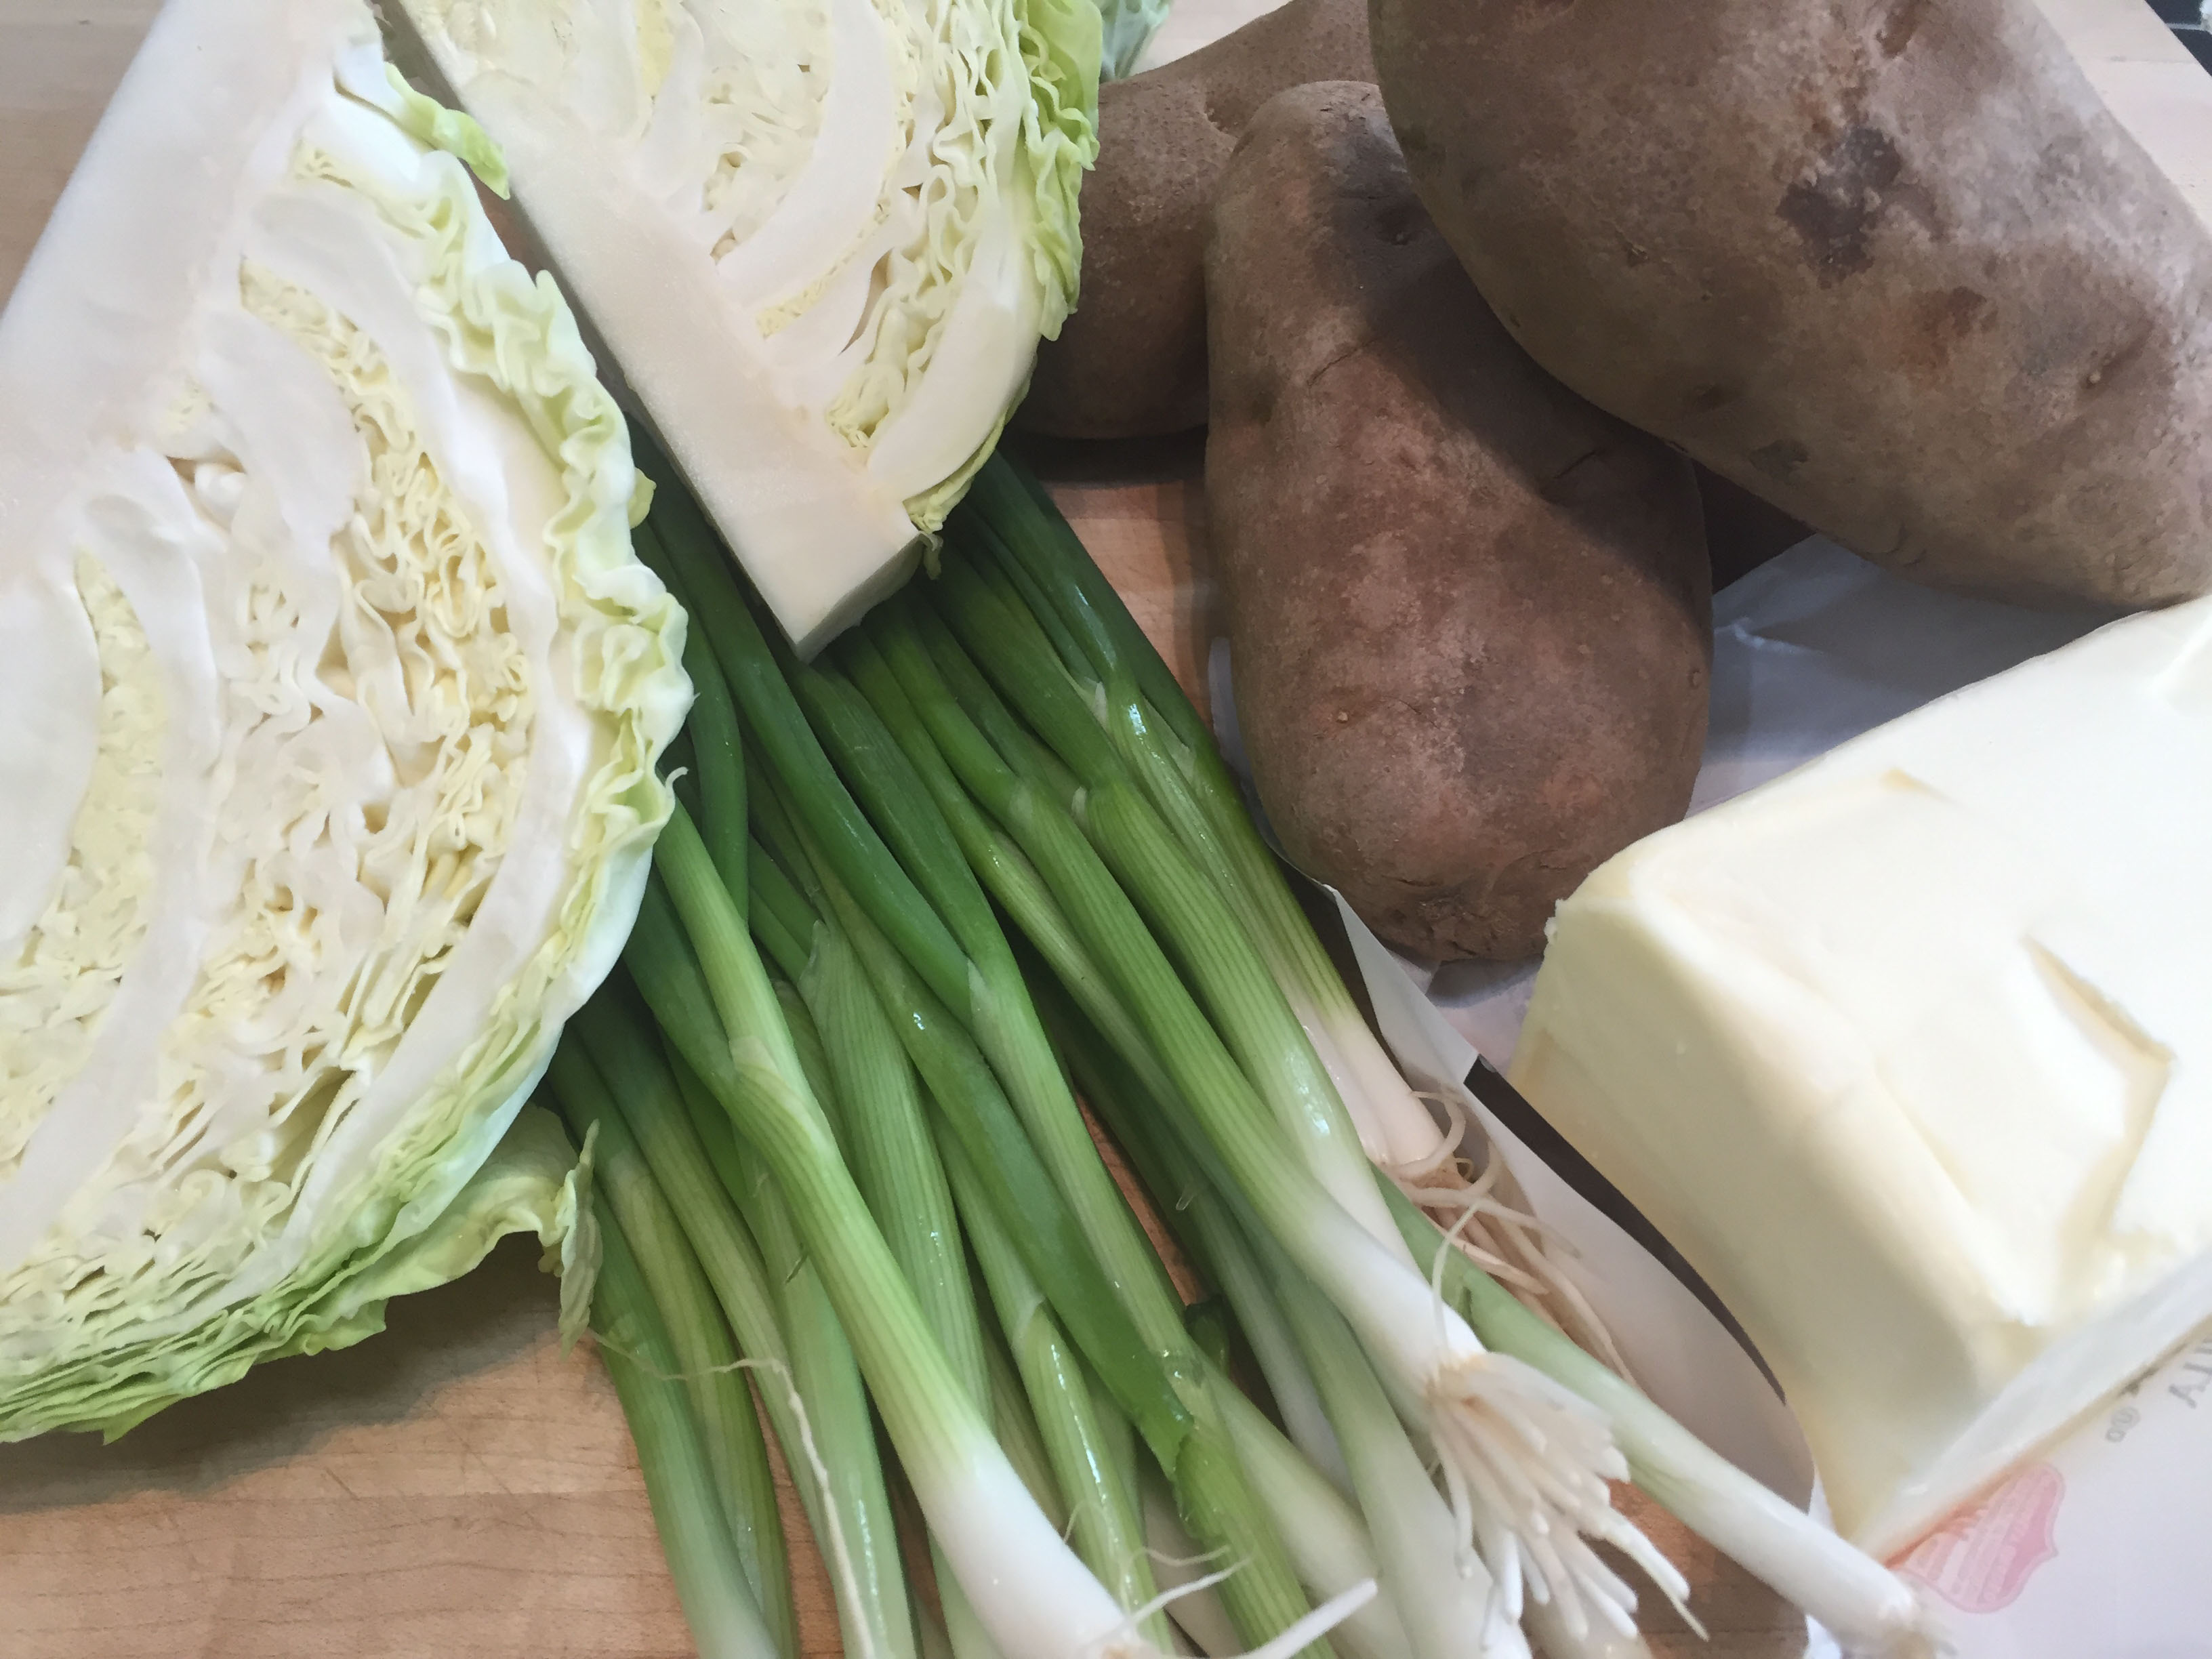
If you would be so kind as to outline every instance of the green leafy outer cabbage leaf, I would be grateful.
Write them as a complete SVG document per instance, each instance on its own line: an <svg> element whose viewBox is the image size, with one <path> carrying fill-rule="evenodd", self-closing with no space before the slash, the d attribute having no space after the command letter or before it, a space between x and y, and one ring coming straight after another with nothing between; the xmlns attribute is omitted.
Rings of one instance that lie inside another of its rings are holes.
<svg viewBox="0 0 2212 1659"><path fill-rule="evenodd" d="M688 709L681 611L629 550L635 483L625 428L556 289L506 256L451 145L495 179L500 157L475 126L392 81L361 0L171 0L120 89L0 324L0 841L11 855L0 872L0 1439L58 1427L123 1429L264 1358L344 1346L381 1328L385 1300L466 1272L503 1233L533 1231L571 1273L570 1315L585 1304L594 1253L577 1163L552 1118L524 1108L565 1018L608 972L629 927L670 799L653 765Z"/></svg>
<svg viewBox="0 0 2212 1659"><path fill-rule="evenodd" d="M1077 297L1079 178L1093 160L1102 25L1094 0L407 0L407 10L441 75L509 157L517 200L586 315L611 346L653 424L797 647L808 653L905 576L925 534L942 525L1024 390L1038 337L1055 334Z"/></svg>

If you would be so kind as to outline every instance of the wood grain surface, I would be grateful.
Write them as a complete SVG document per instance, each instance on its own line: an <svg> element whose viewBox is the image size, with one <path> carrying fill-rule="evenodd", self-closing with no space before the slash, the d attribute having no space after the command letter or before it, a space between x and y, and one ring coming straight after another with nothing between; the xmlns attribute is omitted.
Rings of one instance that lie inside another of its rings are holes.
<svg viewBox="0 0 2212 1659"><path fill-rule="evenodd" d="M0 1659L644 1659L693 1652L664 1567L629 1438L605 1374L587 1348L564 1356L554 1335L554 1283L537 1270L535 1245L510 1242L465 1281L392 1304L388 1332L349 1351L268 1364L231 1388L173 1407L112 1445L66 1435L0 1449ZM0 294L7 293L154 9L149 0L0 0ZM1087 544L1194 693L1210 637L1199 444L1188 441L1036 454ZM1701 1644L1662 1607L1650 1610L1655 1651L1727 1659L1779 1659L1802 1648L1802 1626L1782 1605L1631 1492L1622 1494L1656 1540L1690 1575L1712 1641ZM809 1659L839 1652L824 1578L787 1485L787 1527L802 1556L798 1569L803 1644Z"/></svg>

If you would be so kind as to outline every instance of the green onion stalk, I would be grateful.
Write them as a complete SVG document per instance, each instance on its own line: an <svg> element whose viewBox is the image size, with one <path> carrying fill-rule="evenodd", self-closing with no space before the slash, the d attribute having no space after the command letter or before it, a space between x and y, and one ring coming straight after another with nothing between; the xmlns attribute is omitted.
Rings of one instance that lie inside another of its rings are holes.
<svg viewBox="0 0 2212 1659"><path fill-rule="evenodd" d="M570 1024L604 1077L622 1080L609 1091L677 1216L753 1371L758 1398L780 1447L811 1529L829 1559L838 1559L849 1530L823 1507L828 1500L816 1470L812 1424L819 1418L826 1438L839 1403L852 1395L841 1382L821 1384L853 1364L838 1333L816 1328L832 1317L811 1271L772 1272L725 1182L725 1172L741 1182L734 1142L713 1115L703 1127L719 1145L711 1153L684 1097L685 1086L626 987L610 981ZM850 1472L842 1446L832 1442L830 1489L839 1492L867 1489L866 1465ZM805 1364L795 1362L782 1332L787 1316L801 1328ZM848 1607L848 1624L865 1632L878 1621ZM835 1575L842 1595L861 1581ZM859 1516L872 1512L861 1500L854 1506Z"/></svg>
<svg viewBox="0 0 2212 1659"><path fill-rule="evenodd" d="M1379 1569L1365 1521L1251 1402L1222 1382L1224 1403L1254 1482L1279 1513L1299 1517L1287 1535L1303 1580L1324 1597L1345 1576L1379 1575L1385 1592L1334 1633L1335 1644L1358 1659L1393 1659L1415 1652L1527 1653L1527 1638L1502 1622L1481 1572L1464 1576L1452 1520L1429 1480L1425 1467L1334 1310L1300 1280L1301 1335L1319 1348L1316 1364L1332 1382L1330 1411L1346 1418L1361 1469L1361 1502L1376 1512L1389 1565ZM1322 1415L1321 1397L1255 1252L1213 1184L1172 1133L1164 1110L1101 1036L1075 1013L1060 987L1038 985L1039 1004L1086 1097L1127 1153L1189 1255L1221 1286L1287 1420L1285 1401L1312 1397L1308 1411ZM1609 1624L1573 1631L1554 1604L1530 1600L1522 1607L1523 1623L1550 1659L1639 1659L1648 1652L1639 1635ZM1340 1466L1341 1443L1324 1414L1318 1431ZM1419 1644L1409 1639L1400 1607L1410 1607ZM1297 1275L1276 1250L1271 1265L1279 1275Z"/></svg>
<svg viewBox="0 0 2212 1659"><path fill-rule="evenodd" d="M848 1156L856 1180L974 1401L989 1399L984 1345L954 1212L953 1191L1019 1370L1060 1492L1074 1503L1077 1551L1127 1611L1146 1607L1156 1595L1129 1495L1111 1478L1103 1437L1079 1366L1047 1311L1042 1294L1004 1235L957 1140L948 1140L942 1165L925 1117L918 1081L859 958L841 927L815 910L811 925L811 948L801 951L797 937L823 896L806 868L812 895L804 895L763 853L755 931L795 981L823 1033L838 1091L846 1103ZM963 1649L963 1626L973 1619L955 1577L940 1571L953 1645ZM1160 1614L1145 1626L1151 1639L1164 1647L1169 1637Z"/></svg>
<svg viewBox="0 0 2212 1659"><path fill-rule="evenodd" d="M1437 1149L1437 1127L1376 1041L1259 833L1202 718L1037 482L1009 457L999 456L982 470L969 494L964 520L1013 575L1040 619L1049 614L1066 670L1087 679L1093 711L1191 854L1207 867L1265 956L1347 1104L1358 1109L1359 1133L1379 1163L1412 1164Z"/></svg>
<svg viewBox="0 0 2212 1659"><path fill-rule="evenodd" d="M782 860L763 849L753 862L757 910L781 913L782 927L794 933L807 926L807 902L836 917L873 975L942 1113L948 1168L957 1152L971 1188L962 1213L987 1203L996 1215L1018 1218L1020 1267L1036 1269L1048 1304L1075 1310L1079 1347L1109 1365L1109 1392L1141 1425L1155 1454L1198 1498L1201 1514L1220 1512L1219 1493L1236 1503L1243 1496L1230 1437L1212 1418L1212 1395L1200 1396L1208 1418L1195 1423L1182 1405L1193 1391L1188 1374L1164 1368L1135 1333L1033 1151L981 1050L919 983L781 802L781 790L764 781L755 787L757 826L784 852ZM1272 1634L1299 1617L1304 1602L1279 1613L1286 1600L1239 1550L1237 1530L1218 1521L1239 1570L1224 1590L1239 1614ZM1110 1510L1115 1495L1097 1486L1095 1470L1084 1475L1092 1502ZM1132 1564L1098 1568L1110 1583L1118 1571L1127 1583L1139 1569ZM1242 1536L1248 1540L1263 1509L1243 1509ZM1075 1407L1037 1399L1037 1415ZM810 891L803 897L784 870L799 870ZM1261 1541L1282 1547L1271 1527Z"/></svg>
<svg viewBox="0 0 2212 1659"><path fill-rule="evenodd" d="M1072 1309L1087 1351L1114 1358L1116 1391L1152 1437L1173 1445L1182 1433L1181 1407L1152 1363L1022 1130L989 1066L967 1035L910 972L895 950L825 864L817 866L773 787L757 789L757 825L783 856L762 849L752 863L757 915L775 912L794 934L818 927L811 904L835 919L866 967L947 1128L967 1152L971 1167L987 1184L994 1209L1022 1239L1026 1261L1058 1304ZM802 895L786 868L799 870L811 895Z"/></svg>
<svg viewBox="0 0 2212 1659"><path fill-rule="evenodd" d="M1436 1489L1384 1390L1335 1308L1279 1252L1268 1252L1272 1287L1336 1428L1382 1570L1383 1588L1403 1620L1411 1650L1423 1659L1503 1659L1528 1653L1527 1643L1486 1573L1470 1558L1449 1505ZM1632 1635L1634 1594L1616 1578L1596 1605L1619 1613L1614 1627Z"/></svg>
<svg viewBox="0 0 2212 1659"><path fill-rule="evenodd" d="M1197 1172L1197 1162L1169 1135L1153 1136L1154 1124L1190 1121L1190 1115L1166 1103L1173 1093L1157 1091L1098 1030L1068 989L1034 966L1030 969L1033 994L1078 1086L1129 1161L1187 1257L1201 1267L1227 1297L1288 1439L1317 1476L1346 1500L1352 1484L1332 1425L1287 1328L1261 1288L1255 1267L1247 1273L1244 1261L1217 1249L1208 1234L1211 1209L1198 1203L1213 1189ZM1271 1506L1283 1513L1284 1505L1270 1496ZM1201 1158L1211 1151L1200 1142Z"/></svg>
<svg viewBox="0 0 2212 1659"><path fill-rule="evenodd" d="M1148 1464L1139 1469L1139 1505L1148 1548L1158 1579L1178 1592L1170 1609L1171 1618L1190 1643L1209 1659L1234 1659L1242 1644L1238 1632L1208 1580L1214 1563L1182 1526L1171 1491L1158 1470Z"/></svg>
<svg viewBox="0 0 2212 1659"><path fill-rule="evenodd" d="M938 1543L1000 1650L1016 1658L1152 1651L1120 1606L1059 1537L993 1437L986 1419L955 1372L847 1169L828 1119L804 1076L781 1008L744 925L688 816L678 810L664 832L655 857L682 927L672 933L663 912L647 907L625 955L669 1036L774 1176L851 1339L883 1419ZM691 1001L693 977L703 981L717 1021L670 1020L668 1010ZM1303 1625L1284 1638L1301 1646L1316 1632ZM1328 1607L1313 1617L1322 1628L1340 1613Z"/></svg>
<svg viewBox="0 0 2212 1659"><path fill-rule="evenodd" d="M1071 1498L1073 1540L1079 1553L1124 1608L1133 1612L1153 1607L1157 1592L1132 1487L1124 1480L1109 1425L1120 1420L1095 1401L1089 1380L1050 1314L1045 1297L991 1210L982 1186L957 1142L948 1139L945 1157L975 1253L1060 1491ZM1164 1652L1172 1645L1163 1612L1154 1611L1140 1625L1148 1638Z"/></svg>
<svg viewBox="0 0 2212 1659"><path fill-rule="evenodd" d="M685 759L697 775L698 804L691 807L716 868L741 911L747 906L746 872L748 810L741 730L732 699L708 641L696 627L687 632L683 662L695 696L683 732L690 747ZM692 602L687 591L672 581L672 572L650 518L633 530L634 544L642 556L660 574L689 613Z"/></svg>
<svg viewBox="0 0 2212 1659"><path fill-rule="evenodd" d="M815 921L811 949L801 951L785 921L797 921L787 902L779 911L759 906L766 928L755 927L794 983L807 1014L821 1035L832 1088L842 1103L848 1162L892 1251L972 1402L988 1407L989 1387L983 1340L950 1189L931 1139L915 1074L849 945L834 927ZM930 1547L951 1646L957 1659L996 1653L978 1615L933 1536ZM1117 1596L1126 1609L1149 1599L1149 1591L1135 1599Z"/></svg>
<svg viewBox="0 0 2212 1659"><path fill-rule="evenodd" d="M1686 1589L1679 1575L1611 1505L1605 1481L1624 1469L1595 1412L1534 1372L1486 1352L1462 1319L1438 1309L1394 1227L1363 1153L1341 1124L1342 1110L1288 1008L1219 897L1133 787L1033 623L947 561L954 626L1046 736L1085 786L1079 801L1088 845L1036 787L1018 795L1007 777L977 763L969 776L1028 854L1077 931L1128 1000L1186 1104L1196 1109L1243 1195L1359 1331L1400 1407L1416 1415L1443 1456L1462 1534L1476 1540L1510 1617L1517 1619L1524 1578L1534 1577L1537 1595L1559 1597L1573 1624L1590 1600L1609 1622L1625 1622L1632 1599L1583 1536L1615 1542L1672 1595ZM1146 924L1161 927L1210 1004L1209 1022ZM872 638L919 676L919 648L889 625ZM932 695L919 677L925 716L948 722L951 697ZM1388 1249L1355 1204L1391 1229ZM975 759L981 745L962 741L954 753Z"/></svg>
<svg viewBox="0 0 2212 1659"><path fill-rule="evenodd" d="M1314 1394L1359 1501L1358 1512L1252 1404L1221 1379L1222 1395L1249 1471L1279 1510L1300 1516L1291 1544L1309 1587L1325 1595L1334 1575L1378 1573L1384 1593L1336 1633L1338 1646L1369 1659L1503 1659L1528 1650L1480 1564L1465 1552L1451 1516L1357 1343L1335 1312L1267 1243L1255 1244L1233 1213L1234 1205L1203 1171L1218 1160L1189 1152L1173 1121L1104 1042L1049 987L1039 999L1087 1098L1121 1143L1176 1230L1187 1252L1222 1289L1249 1340L1257 1330L1274 1330L1292 1352L1276 1356L1273 1375Z"/></svg>
<svg viewBox="0 0 2212 1659"><path fill-rule="evenodd" d="M1109 1395L1078 1358L1073 1361L1085 1380L1095 1433L1081 1443L1095 1447L1102 1468L1103 1506L1109 1510L1114 1547L1118 1550L1123 1544L1142 1553L1141 1564L1130 1571L1132 1591L1141 1590L1148 1600L1153 1599L1155 1581L1145 1547L1139 1486L1140 1457L1133 1425L1120 1414Z"/></svg>
<svg viewBox="0 0 2212 1659"><path fill-rule="evenodd" d="M679 1363L638 1262L609 1205L598 1198L602 1257L592 1297L592 1324L636 1448L651 1507L683 1609L702 1659L775 1659L780 1651L750 1593L748 1571L729 1528L728 1513L715 1490L684 1383L673 1381Z"/></svg>
<svg viewBox="0 0 2212 1659"><path fill-rule="evenodd" d="M808 1084L827 1111L847 1159L925 1314L975 1402L982 1400L984 1382L974 1303L940 1172L935 1170L895 1038L882 1033L896 1069L884 1065L884 1044L868 1042L874 1034L850 1017L860 1010L836 1000L812 1001L787 981L775 985ZM953 1659L1000 1659L997 1649L933 1534L929 1540L931 1562ZM811 1012L818 1005L830 1016L836 1042L823 1035ZM918 1145L925 1162L910 1161Z"/></svg>
<svg viewBox="0 0 2212 1659"><path fill-rule="evenodd" d="M748 1588L781 1653L796 1659L798 1646L794 1607L772 1477L750 1389L738 1366L738 1349L708 1280L668 1200L658 1186L600 1073L574 1036L565 1036L547 1071L551 1091L578 1139L595 1132L594 1183L620 1224L661 1320L704 1451L707 1472L723 1501L732 1537L744 1565Z"/></svg>
<svg viewBox="0 0 2212 1659"><path fill-rule="evenodd" d="M1024 1384L1000 1335L994 1331L986 1333L985 1349L993 1428L1010 1461L1056 1531L1067 1536L1071 1519L1066 1502L1060 1498L1042 1436L1035 1423Z"/></svg>
<svg viewBox="0 0 2212 1659"><path fill-rule="evenodd" d="M688 1171L705 1165L759 1244L759 1266L772 1294L783 1366L776 1378L763 1378L763 1398L833 1580L848 1659L904 1659L914 1652L914 1620L898 1555L898 1536L854 1351L785 1200L691 1067L700 1046L677 1042L677 1034L718 1028L693 963L689 974L660 967L669 941L688 950L660 883L649 883L624 957L672 1052L656 1056L647 1044L629 1044L605 1070L623 1079L622 1094L636 1124L653 1124L658 1136L638 1138ZM662 942L661 958L646 951L646 942Z"/></svg>
<svg viewBox="0 0 2212 1659"><path fill-rule="evenodd" d="M903 1643L913 1627L906 1581L897 1571L898 1549L885 1475L878 1458L876 1437L867 1428L867 1395L857 1356L780 1188L763 1160L750 1154L740 1136L732 1134L744 1168L754 1181L762 1200L771 1204L787 1228L789 1273L804 1275L823 1303L823 1324L837 1334L837 1379L847 1392L841 1403L836 1449L866 1475L866 1485L855 1488L868 1507L863 1524L871 1540L879 1536L885 1541L879 1556L871 1549L866 1587L870 1597L878 1597L893 1639ZM807 1088L819 1107L849 1171L852 1140L842 1100L834 1087L825 1045L796 988L778 979L770 986ZM949 1632L958 1654L970 1654L975 1626L957 1593L947 1607ZM699 1117L714 1118L714 1102L699 1089Z"/></svg>
<svg viewBox="0 0 2212 1659"><path fill-rule="evenodd" d="M1003 575L949 550L931 597L975 664L1053 750L1074 778L1079 792L1060 805L1071 811L1105 866L1127 890L1115 917L1099 913L1086 938L1095 951L1143 952L1146 963L1104 963L1133 1000L1164 985L1166 956L1136 917L1140 908L1164 933L1218 1025L1220 1040L1323 1187L1393 1255L1404 1255L1375 1189L1368 1162L1337 1091L1219 881L1189 854L1098 721L1042 626ZM1074 872L1063 869L1058 894L1079 930L1091 915L1073 888ZM965 668L941 641L938 663ZM1178 1058L1176 1045L1162 1042L1159 1055L1172 1066ZM1024 829L1018 819L1006 825L1019 840ZM1139 1001L1137 1012L1151 1029L1151 1013ZM1055 877L1030 846L1048 883Z"/></svg>
<svg viewBox="0 0 2212 1659"><path fill-rule="evenodd" d="M954 1026L982 1053L992 1084L976 1077L967 1089L930 1075L943 1056L911 1048L935 1101L956 1115L1010 1101L1021 1129L1014 1138L975 1135L970 1121L962 1134L1000 1215L1066 1330L1170 1474L1193 1529L1240 1564L1222 1593L1249 1642L1267 1641L1287 1628L1302 1628L1308 1607L1273 1523L1246 1486L1226 1432L1218 1422L1170 1285L1091 1139L988 902L902 755L842 676L778 660L730 579L703 521L674 516L681 492L664 491L662 542L730 684L746 728L748 756L757 756L808 836L813 860L864 915L837 911L910 1046L920 1041L910 1012L917 1008L948 1036ZM1018 1207L1044 1197L994 1171L1018 1142L1034 1149L1079 1235L1027 1225ZM823 748L824 735L876 809L876 823L860 808ZM1073 1287L1079 1274L1060 1255L1082 1258L1093 1281L1103 1273L1109 1306ZM866 947L870 928L889 944L896 965ZM876 834L879 823L894 833L898 855Z"/></svg>

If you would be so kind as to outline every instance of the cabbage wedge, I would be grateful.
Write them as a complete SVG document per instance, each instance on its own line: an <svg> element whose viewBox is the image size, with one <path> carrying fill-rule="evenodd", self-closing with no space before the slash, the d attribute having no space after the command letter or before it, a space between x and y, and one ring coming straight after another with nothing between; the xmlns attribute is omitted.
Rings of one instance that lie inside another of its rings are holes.
<svg viewBox="0 0 2212 1659"><path fill-rule="evenodd" d="M681 610L630 551L633 471L625 428L557 292L505 254L457 150L497 183L499 157L475 128L392 76L362 0L173 0L152 27L0 321L0 1440L58 1427L123 1429L268 1357L346 1345L380 1328L384 1299L465 1272L502 1233L529 1230L587 1268L573 1158L556 1121L523 1105L570 1012L609 969L634 915L668 799L653 763L688 709Z"/></svg>
<svg viewBox="0 0 2212 1659"><path fill-rule="evenodd" d="M404 0L428 64L508 155L518 205L589 325L606 341L644 412L799 654L807 655L906 577L923 540L957 501L1026 387L1038 337L1056 334L1077 291L1079 179L1094 157L1101 21L1094 0Z"/></svg>

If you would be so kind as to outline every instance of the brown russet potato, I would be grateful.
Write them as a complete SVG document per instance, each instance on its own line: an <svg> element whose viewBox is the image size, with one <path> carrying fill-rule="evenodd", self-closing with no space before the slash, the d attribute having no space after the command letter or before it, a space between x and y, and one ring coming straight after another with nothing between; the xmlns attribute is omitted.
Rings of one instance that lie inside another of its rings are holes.
<svg viewBox="0 0 2212 1659"><path fill-rule="evenodd" d="M2212 230L2100 98L2060 33L2029 0L1373 0L1374 45L1389 111L1425 204L1496 312L1540 363L1583 395L1871 559L1931 585L2028 604L2156 605L2212 585Z"/></svg>
<svg viewBox="0 0 2212 1659"><path fill-rule="evenodd" d="M1214 186L1246 122L1275 91L1312 80L1374 78L1368 47L1366 0L1293 0L1188 56L1100 90L1098 164L1083 180L1079 201L1084 258L1078 306L1057 339L1042 344L1029 392L1014 420L1018 428L1064 438L1119 438L1167 434L1199 427L1207 417L1204 251Z"/></svg>
<svg viewBox="0 0 2212 1659"><path fill-rule="evenodd" d="M1334 886L1392 945L1431 960L1534 953L1552 909L1599 861L1683 814L1703 750L1711 648L1710 584L1697 487L1688 461L1592 406L1543 373L1493 318L1417 199L1373 85L1329 82L1281 93L1251 123L1219 185L1207 256L1212 401L1206 468L1210 536L1225 600L1239 725L1268 817L1292 861Z"/></svg>

